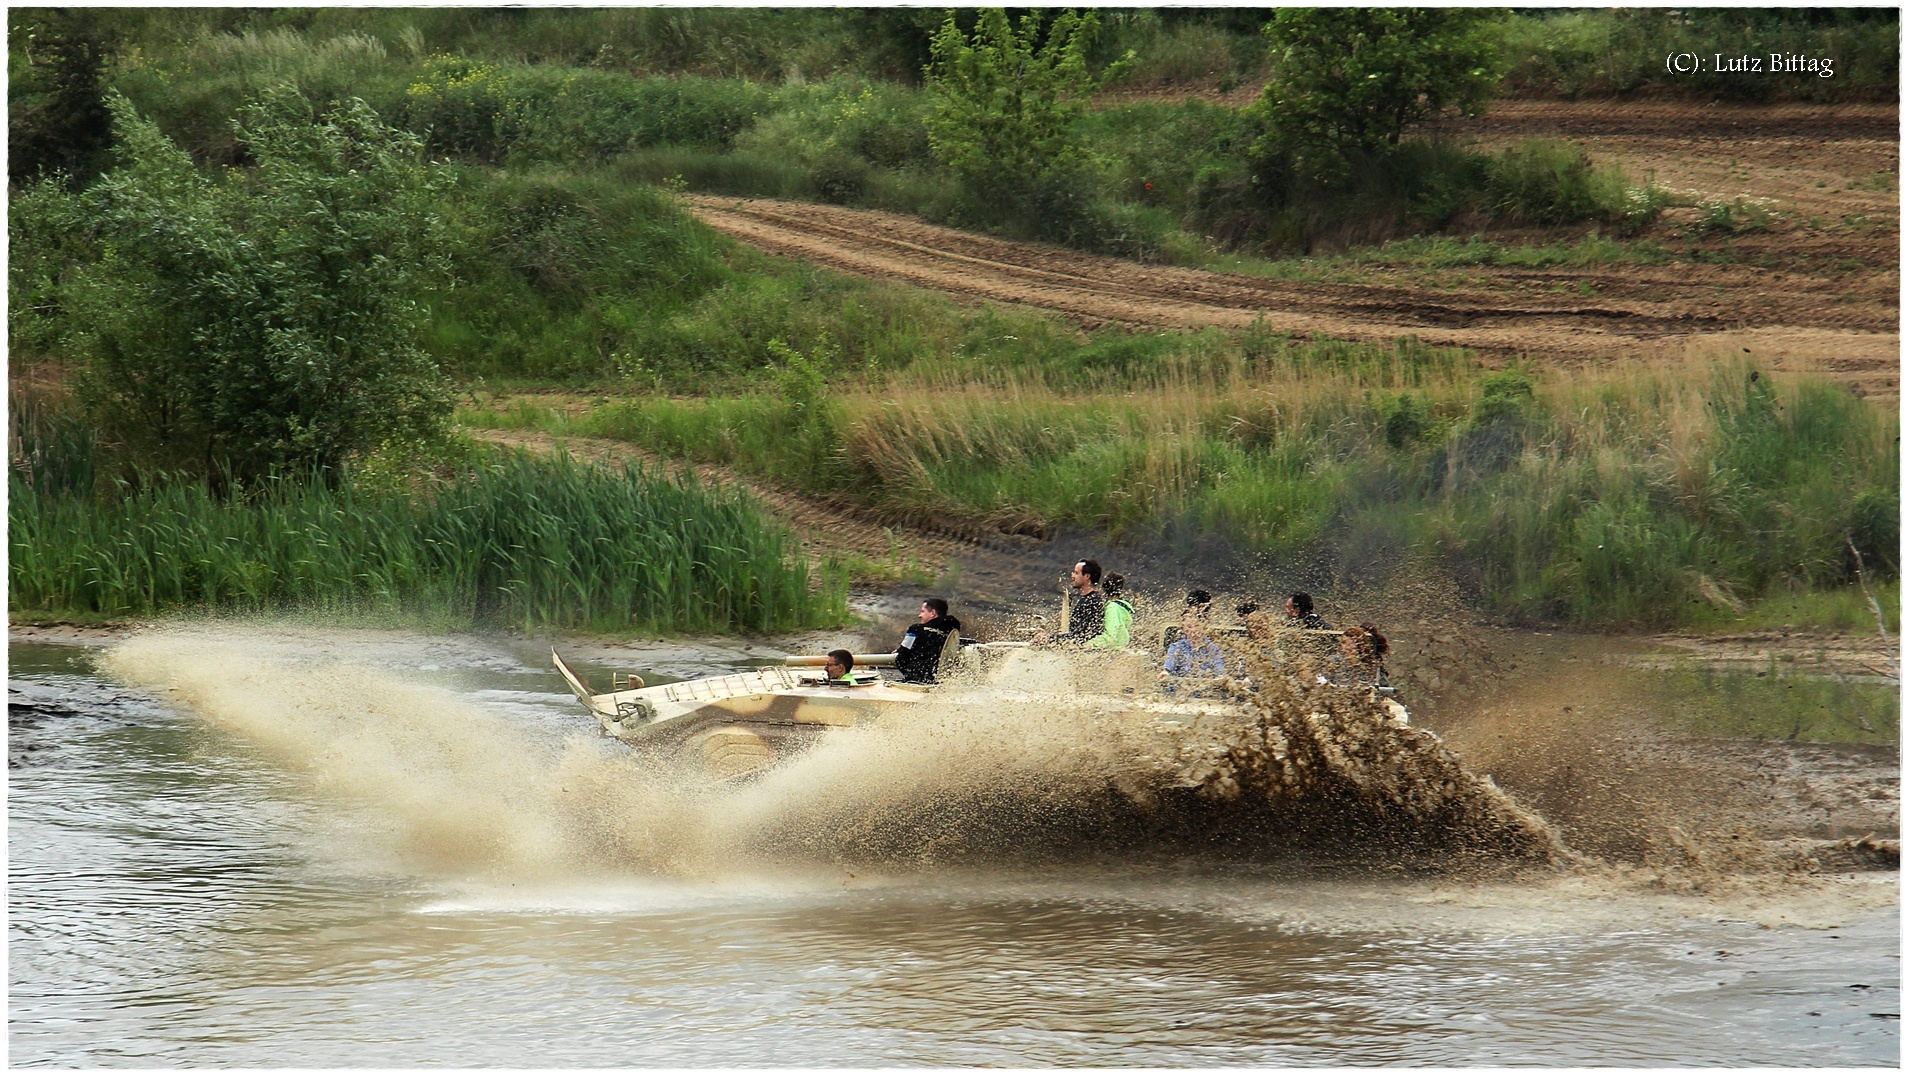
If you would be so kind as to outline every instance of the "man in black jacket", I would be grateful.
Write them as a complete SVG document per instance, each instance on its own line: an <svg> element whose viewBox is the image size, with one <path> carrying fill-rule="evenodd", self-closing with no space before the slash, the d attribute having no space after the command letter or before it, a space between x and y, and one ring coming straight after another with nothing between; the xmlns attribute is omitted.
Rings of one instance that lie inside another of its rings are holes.
<svg viewBox="0 0 1908 1076"><path fill-rule="evenodd" d="M934 683L944 647L951 639L958 647L960 622L948 614L948 601L939 597L926 599L922 604L918 622L908 628L897 648L896 665L906 683Z"/></svg>
<svg viewBox="0 0 1908 1076"><path fill-rule="evenodd" d="M1332 626L1319 614L1315 612L1312 596L1305 592L1295 592L1288 598L1285 609L1288 627L1309 630L1332 630Z"/></svg>
<svg viewBox="0 0 1908 1076"><path fill-rule="evenodd" d="M1035 645L1082 646L1103 632L1106 613L1106 596L1099 586L1103 572L1097 561L1086 559L1075 562L1069 577L1069 597L1068 630L1064 633L1050 636L1045 630L1038 632L1032 640Z"/></svg>

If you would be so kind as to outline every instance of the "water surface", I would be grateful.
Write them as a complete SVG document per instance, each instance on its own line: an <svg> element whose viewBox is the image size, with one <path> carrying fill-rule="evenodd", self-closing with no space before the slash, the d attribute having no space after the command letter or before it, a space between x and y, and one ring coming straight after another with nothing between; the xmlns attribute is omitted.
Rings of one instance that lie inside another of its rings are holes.
<svg viewBox="0 0 1908 1076"><path fill-rule="evenodd" d="M683 868L486 855L418 840L448 824L433 809L493 828L514 804L534 808L500 759L468 760L406 730L385 741L299 739L292 728L246 736L171 696L116 686L77 648L10 648L9 1062L23 1066L1133 1065L1490 1064L1894 1065L1899 1059L1899 921L1887 875L1870 886L1804 887L1724 900L1634 891L1593 878L1463 879L1150 857L1044 867L866 870L823 862L767 870L678 855ZM390 637L314 637L300 653L391 682L380 720L405 726L408 706L453 706L474 740L556 760L531 775L575 773L579 758L617 759L530 646L449 639L397 646ZM413 786L397 790L342 777L308 749L361 761L392 753L419 766ZM480 766L466 780L428 767ZM287 671L288 698L311 688Z"/></svg>

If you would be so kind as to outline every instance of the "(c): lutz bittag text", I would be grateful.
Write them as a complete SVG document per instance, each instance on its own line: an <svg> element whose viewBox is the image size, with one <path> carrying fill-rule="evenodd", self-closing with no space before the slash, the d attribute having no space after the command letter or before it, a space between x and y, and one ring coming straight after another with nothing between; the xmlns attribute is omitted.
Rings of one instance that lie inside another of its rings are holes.
<svg viewBox="0 0 1908 1076"><path fill-rule="evenodd" d="M1666 56L1666 69L1673 74L1719 73L1724 74L1784 74L1813 75L1824 78L1833 77L1834 57L1812 57L1799 54L1735 55L1677 52Z"/></svg>

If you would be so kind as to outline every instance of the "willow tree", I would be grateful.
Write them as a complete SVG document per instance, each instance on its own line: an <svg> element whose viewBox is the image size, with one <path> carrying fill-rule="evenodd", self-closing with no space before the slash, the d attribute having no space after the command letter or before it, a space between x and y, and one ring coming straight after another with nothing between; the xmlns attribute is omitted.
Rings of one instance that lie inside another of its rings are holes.
<svg viewBox="0 0 1908 1076"><path fill-rule="evenodd" d="M389 127L362 101L348 101L321 118L297 91L284 87L243 110L234 126L253 164L208 176L123 97L112 100L122 163L79 197L73 216L92 230L97 259L77 269L64 297L80 329L78 395L108 438L139 464L247 477L283 469L327 469L396 435L425 435L443 425L449 414L448 382L418 344L422 292L443 270L434 242L433 196L443 179L412 135Z"/></svg>

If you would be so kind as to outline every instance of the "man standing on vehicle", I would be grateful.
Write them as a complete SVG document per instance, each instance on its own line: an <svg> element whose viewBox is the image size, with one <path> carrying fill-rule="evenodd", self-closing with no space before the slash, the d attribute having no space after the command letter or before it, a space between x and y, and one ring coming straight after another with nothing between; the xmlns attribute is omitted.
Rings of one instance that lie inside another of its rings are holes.
<svg viewBox="0 0 1908 1076"><path fill-rule="evenodd" d="M1071 591L1067 631L1050 639L1044 630L1033 639L1036 645L1052 644L1081 646L1103 633L1105 625L1105 596L1098 588L1103 572L1096 560L1086 559L1075 563L1068 579Z"/></svg>
<svg viewBox="0 0 1908 1076"><path fill-rule="evenodd" d="M958 648L960 621L948 614L948 601L935 596L922 603L917 623L909 626L897 648L896 665L906 683L933 683L946 645L951 640Z"/></svg>

